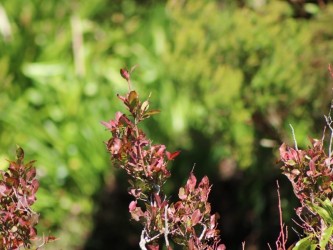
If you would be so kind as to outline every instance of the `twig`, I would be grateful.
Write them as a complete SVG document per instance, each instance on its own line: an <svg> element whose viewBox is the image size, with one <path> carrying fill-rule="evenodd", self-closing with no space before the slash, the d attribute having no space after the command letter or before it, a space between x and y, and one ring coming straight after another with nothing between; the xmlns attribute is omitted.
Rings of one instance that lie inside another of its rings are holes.
<svg viewBox="0 0 333 250"><path fill-rule="evenodd" d="M277 249L281 249L285 250L286 249L285 246L286 243L288 238L288 231L286 226L286 234L285 236L283 220L282 215L281 198L280 196L279 185L278 181L276 181L277 185L278 203L279 213L280 229L280 233L278 238L276 242L276 245Z"/></svg>
<svg viewBox="0 0 333 250"><path fill-rule="evenodd" d="M289 125L291 128L292 133L295 147L296 150L298 150L297 142L294 129L292 125L290 123Z"/></svg>
<svg viewBox="0 0 333 250"><path fill-rule="evenodd" d="M333 105L333 101L332 100L328 116L324 116L325 118L326 123L328 126L331 132L330 138L329 149L329 158L331 158L332 154L332 149L333 133L332 121L331 114Z"/></svg>
<svg viewBox="0 0 333 250"><path fill-rule="evenodd" d="M207 226L204 224L202 224L203 228L204 228L199 238L200 242L201 241L205 234L207 229Z"/></svg>
<svg viewBox="0 0 333 250"><path fill-rule="evenodd" d="M141 235L139 245L141 250L147 250L146 245L145 247L146 243L147 243L144 235L145 235L145 229L143 229Z"/></svg>
<svg viewBox="0 0 333 250"><path fill-rule="evenodd" d="M168 236L169 233L168 222L167 212L168 208L168 204L165 206L164 217L165 222L164 235L166 247L169 247L169 243Z"/></svg>
<svg viewBox="0 0 333 250"><path fill-rule="evenodd" d="M267 243L269 250L273 250L272 249L269 243ZM244 250L244 248L242 249Z"/></svg>

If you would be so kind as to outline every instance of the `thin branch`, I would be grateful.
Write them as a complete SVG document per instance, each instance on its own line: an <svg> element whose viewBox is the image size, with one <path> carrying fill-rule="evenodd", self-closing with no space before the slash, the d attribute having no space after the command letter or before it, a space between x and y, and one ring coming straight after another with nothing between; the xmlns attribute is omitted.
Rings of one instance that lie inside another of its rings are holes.
<svg viewBox="0 0 333 250"><path fill-rule="evenodd" d="M146 242L147 243L144 235L145 235L146 230L144 229L143 228L141 235L139 245L141 250L147 250L146 246Z"/></svg>
<svg viewBox="0 0 333 250"><path fill-rule="evenodd" d="M269 243L267 243L269 250L273 250L272 249ZM244 247L243 250L245 250Z"/></svg>
<svg viewBox="0 0 333 250"><path fill-rule="evenodd" d="M165 243L167 247L169 247L169 243L168 236L169 232L168 221L167 213L168 207L168 203L165 207L164 216L165 224L164 233Z"/></svg>
<svg viewBox="0 0 333 250"><path fill-rule="evenodd" d="M205 234L207 229L207 226L204 224L202 224L203 228L204 228L199 238L200 242L201 241Z"/></svg>
<svg viewBox="0 0 333 250"><path fill-rule="evenodd" d="M326 116L324 116L325 118L326 123L329 128L331 132L330 138L329 149L329 158L331 158L332 154L332 150L333 134L333 129L332 125L333 121L332 120L331 115L333 104L333 102L332 102L330 107L329 114Z"/></svg>
<svg viewBox="0 0 333 250"><path fill-rule="evenodd" d="M298 150L297 142L294 129L292 125L290 123L289 125L291 128L292 133L295 147L296 150Z"/></svg>
<svg viewBox="0 0 333 250"><path fill-rule="evenodd" d="M284 229L285 227L283 223L282 213L281 200L279 188L280 188L279 185L278 181L276 181L277 185L278 203L279 212L280 230L280 234L276 242L277 249L281 249L286 250L285 245L287 241L288 237L287 232L288 234L287 227L286 228L286 236Z"/></svg>

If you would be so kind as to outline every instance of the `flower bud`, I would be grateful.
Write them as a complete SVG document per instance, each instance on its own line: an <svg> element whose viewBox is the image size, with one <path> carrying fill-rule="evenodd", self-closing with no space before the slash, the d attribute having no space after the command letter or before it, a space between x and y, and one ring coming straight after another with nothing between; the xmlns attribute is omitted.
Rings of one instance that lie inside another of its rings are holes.
<svg viewBox="0 0 333 250"><path fill-rule="evenodd" d="M128 81L129 81L130 77L130 73L126 69L122 68L121 70L120 68L120 73L122 77Z"/></svg>

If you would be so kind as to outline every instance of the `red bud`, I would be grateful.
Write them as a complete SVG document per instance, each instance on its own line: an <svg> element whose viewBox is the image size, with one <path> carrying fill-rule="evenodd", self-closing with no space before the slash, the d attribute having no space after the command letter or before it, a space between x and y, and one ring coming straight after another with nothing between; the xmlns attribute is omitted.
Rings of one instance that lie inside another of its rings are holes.
<svg viewBox="0 0 333 250"><path fill-rule="evenodd" d="M130 73L126 69L122 68L121 70L120 68L120 73L122 77L128 81L129 81L130 77Z"/></svg>

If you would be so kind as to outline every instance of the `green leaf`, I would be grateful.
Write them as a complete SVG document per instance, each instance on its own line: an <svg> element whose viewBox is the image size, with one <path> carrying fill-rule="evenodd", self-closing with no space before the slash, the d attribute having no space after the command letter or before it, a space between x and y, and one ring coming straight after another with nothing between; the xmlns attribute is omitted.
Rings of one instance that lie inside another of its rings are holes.
<svg viewBox="0 0 333 250"><path fill-rule="evenodd" d="M333 226L329 226L331 227L326 228L323 232L321 236L321 239L319 243L320 249L325 249L326 246L332 235L333 230Z"/></svg>
<svg viewBox="0 0 333 250"><path fill-rule="evenodd" d="M323 207L319 205L312 203L307 204L317 213L318 213L320 217L324 220L327 225L332 225L333 223L333 219L330 215L330 212L328 207L326 203L325 206L327 207ZM321 202L324 206L324 202L321 201ZM332 206L331 204L330 206Z"/></svg>
<svg viewBox="0 0 333 250"><path fill-rule="evenodd" d="M318 14L320 10L320 9L318 5L313 3L306 3L304 6L304 8L306 12L311 14L314 15Z"/></svg>
<svg viewBox="0 0 333 250"><path fill-rule="evenodd" d="M298 241L295 246L292 250L315 250L317 245L318 244L314 244L314 241L312 239L312 235L309 236Z"/></svg>
<svg viewBox="0 0 333 250"><path fill-rule="evenodd" d="M297 163L293 160L291 159L287 161L286 164L290 166L293 166Z"/></svg>
<svg viewBox="0 0 333 250"><path fill-rule="evenodd" d="M328 198L323 201L321 201L323 208L328 212L330 220L331 219L333 218L333 205L331 201Z"/></svg>

